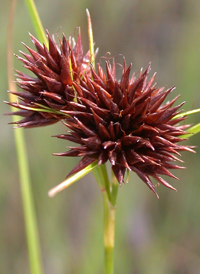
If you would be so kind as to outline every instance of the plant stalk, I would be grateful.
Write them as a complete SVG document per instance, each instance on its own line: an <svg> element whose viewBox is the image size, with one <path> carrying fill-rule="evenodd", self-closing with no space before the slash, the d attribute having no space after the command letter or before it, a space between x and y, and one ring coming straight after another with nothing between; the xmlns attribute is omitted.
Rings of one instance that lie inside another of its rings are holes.
<svg viewBox="0 0 200 274"><path fill-rule="evenodd" d="M43 274L43 269L41 255L39 240L37 224L36 215L32 193L30 176L28 163L28 159L26 151L25 141L23 129L19 129L14 131L18 162L19 169L20 183L25 224L28 249L29 258L30 266L30 270L31 274ZM9 16L8 25L7 50L7 62L8 78L8 82L9 90L15 91L16 87L13 76L13 40L13 23L15 8L15 0L11 1ZM9 93L10 101L16 101L15 96ZM12 122L16 122L16 117L14 117ZM13 107L11 111L14 111Z"/></svg>
<svg viewBox="0 0 200 274"><path fill-rule="evenodd" d="M104 205L104 238L105 266L105 274L113 274L114 268L113 258L114 252L114 247L115 227L115 220L116 206L113 206L109 200L106 192L103 193Z"/></svg>
<svg viewBox="0 0 200 274"><path fill-rule="evenodd" d="M45 34L45 32L40 19L37 9L35 5L34 0L25 0L26 5L33 25L38 38L41 43L43 43L43 41L48 48L48 43L47 38Z"/></svg>

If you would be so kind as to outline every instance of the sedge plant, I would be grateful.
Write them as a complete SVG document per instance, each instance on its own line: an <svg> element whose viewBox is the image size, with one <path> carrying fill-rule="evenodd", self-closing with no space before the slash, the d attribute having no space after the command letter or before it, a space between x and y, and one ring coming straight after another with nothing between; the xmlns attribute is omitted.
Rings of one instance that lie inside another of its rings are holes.
<svg viewBox="0 0 200 274"><path fill-rule="evenodd" d="M115 59L105 61L105 71L100 64L95 64L97 49L95 52L91 18L87 9L89 44L89 51L84 53L82 45L80 28L77 39L72 37L66 38L64 33L58 44L48 31L44 32L34 2L30 0L26 0L27 6L37 34L37 38L30 34L35 50L25 45L29 53L21 52L22 56L16 56L29 71L33 72L34 78L17 70L17 82L22 91L17 91L14 86L9 86L9 95L18 97L17 101L10 96L9 106L17 108L17 112L12 110L11 115L24 117L20 121L13 120L12 124L17 128L16 132L24 128L44 126L60 122L66 127L68 133L55 136L60 139L70 141L76 145L70 146L68 151L54 154L58 156L73 157L80 157L80 161L68 174L66 180L49 191L49 196L51 197L92 171L103 195L104 215L104 239L105 261L104 266L105 274L114 274L114 262L113 258L115 231L115 219L118 188L129 179L129 172L135 172L157 197L159 197L151 178L155 179L159 183L175 191L177 190L161 177L165 175L177 179L179 179L168 170L183 168L173 162L182 162L179 158L181 151L195 152L193 146L182 145L182 141L200 131L200 124L193 126L181 123L189 115L200 111L199 109L187 112L179 111L183 104L174 105L179 96L166 103L164 101L174 88L165 89L155 84L155 73L149 80L150 64L145 71L141 70L139 74L131 73L132 65L123 60L121 77L117 80ZM36 257L32 255L34 248L29 240L29 255L33 265L40 265L37 270L32 267L32 274L42 273L39 255L39 244L37 244ZM34 213L28 213L34 218L28 220L27 232L33 228L37 231ZM32 233L31 239L38 243L37 233ZM111 175L109 178L106 163L110 163ZM25 220L27 218L25 208L30 208L28 204L24 203ZM28 197L28 193L22 191L22 197ZM20 155L23 149L17 144ZM26 177L25 184L30 185ZM20 135L21 143L25 142ZM33 202L31 207L34 212ZM23 161L28 162L25 157Z"/></svg>

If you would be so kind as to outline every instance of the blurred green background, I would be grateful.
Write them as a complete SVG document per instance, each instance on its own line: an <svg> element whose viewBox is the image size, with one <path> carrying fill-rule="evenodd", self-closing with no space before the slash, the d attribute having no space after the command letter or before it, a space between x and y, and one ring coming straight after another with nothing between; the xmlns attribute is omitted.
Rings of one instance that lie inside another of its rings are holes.
<svg viewBox="0 0 200 274"><path fill-rule="evenodd" d="M103 63L102 57L109 51L120 63L124 60L120 54L126 57L127 63L133 63L133 70L138 72L141 67L146 68L150 60L152 64L152 72L158 72L156 80L159 86L178 87L171 96L182 95L178 102L185 101L184 109L188 110L200 107L200 1L192 0L154 0L150 1L140 0L86 0L82 1L56 0L37 0L36 4L44 26L52 33L58 33L60 37L63 31L67 35L77 35L77 27L81 26L84 49L88 50L87 22L85 9L89 8L92 18L95 44L99 47L98 60ZM130 177L129 184L124 185L119 189L118 205L116 219L115 264L115 274L129 273L134 274L195 274L200 273L200 168L200 149L196 148L197 154L183 153L183 158L188 169L174 172L181 180L168 179L168 182L178 189L177 193L160 186L158 190L159 201L153 194L133 173ZM45 274L84 274L103 273L103 204L101 195L92 173L53 198L47 196L48 190L62 181L74 165L76 160L52 156L53 152L66 152L66 142L50 136L65 132L66 128L61 123L44 128L25 130L34 197L36 206L43 260ZM9 6L9 1L1 1L0 18L1 25L0 32L0 57L1 67L0 82L1 126L0 167L1 171L0 212L1 219L0 232L0 273L13 274L29 273L29 269L16 156L12 126L7 124L12 118L2 114L10 111L9 107L1 102L8 99L6 68L6 43ZM14 31L14 51L24 50L21 40L32 47L27 31L35 34L23 1L17 2ZM186 141L192 145L199 146L199 134ZM189 122L197 124L200 120L200 114L189 118ZM21 63L15 59L15 68L22 69Z"/></svg>

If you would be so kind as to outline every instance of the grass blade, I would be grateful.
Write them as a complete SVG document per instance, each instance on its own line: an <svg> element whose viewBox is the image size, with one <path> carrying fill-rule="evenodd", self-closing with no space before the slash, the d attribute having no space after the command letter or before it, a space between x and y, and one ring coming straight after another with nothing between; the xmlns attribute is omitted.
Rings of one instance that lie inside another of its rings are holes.
<svg viewBox="0 0 200 274"><path fill-rule="evenodd" d="M95 69L95 60L94 45L93 35L92 24L90 14L88 9L86 9L87 16L88 20L88 29L89 43L90 53L91 59L91 63L94 69Z"/></svg>
<svg viewBox="0 0 200 274"><path fill-rule="evenodd" d="M183 112L179 114L178 114L172 118L174 119L186 116L193 114L199 113L200 111L200 107L199 109L195 109L190 111Z"/></svg>
<svg viewBox="0 0 200 274"><path fill-rule="evenodd" d="M28 163L26 152L25 142L23 129L19 129L14 131L17 154L19 170L20 182L21 191L24 216L26 231L28 249L30 266L30 270L32 274L43 274L41 260L39 240L38 233L36 217L31 187ZM7 42L7 59L8 81L8 85L10 90L15 91L16 87L13 80L13 51L12 47L13 43L13 23L15 7L15 0L12 0L10 7ZM9 94L10 98L10 102L14 100L16 96ZM13 117L13 122L16 122L16 117Z"/></svg>
<svg viewBox="0 0 200 274"><path fill-rule="evenodd" d="M188 134L182 136L185 138L188 138L200 132L200 123L197 124L193 126L187 130Z"/></svg>
<svg viewBox="0 0 200 274"><path fill-rule="evenodd" d="M40 42L42 43L44 42L47 47L48 45L48 43L47 38L45 34L44 28L43 27L37 10L35 4L33 0L24 0L27 6L27 8L29 12L30 17L34 27L35 31Z"/></svg>
<svg viewBox="0 0 200 274"><path fill-rule="evenodd" d="M98 164L96 160L95 162L94 162L82 170L78 172L72 176L68 178L64 181L55 187L51 189L48 193L49 197L53 197L59 192L66 188L70 185L76 182L76 181L80 179L93 170Z"/></svg>

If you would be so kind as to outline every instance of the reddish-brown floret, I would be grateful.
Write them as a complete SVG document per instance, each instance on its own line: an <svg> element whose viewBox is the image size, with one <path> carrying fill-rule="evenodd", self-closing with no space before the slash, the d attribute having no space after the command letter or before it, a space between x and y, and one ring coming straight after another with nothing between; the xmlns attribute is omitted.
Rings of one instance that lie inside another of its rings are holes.
<svg viewBox="0 0 200 274"><path fill-rule="evenodd" d="M20 110L9 114L25 117L24 119L16 123L18 127L33 127L42 126L54 123L66 117L60 113L56 112L62 110L69 109L68 101L74 101L74 90L72 86L73 81L76 83L80 83L80 79L86 74L89 78L91 74L90 67L90 54L89 50L84 56L82 46L80 30L79 28L79 34L76 42L71 36L67 41L63 33L62 41L59 39L60 45L56 44L54 37L49 35L48 30L47 33L49 44L49 50L43 43L43 45L34 37L30 35L32 41L36 48L36 51L25 45L29 52L29 54L22 52L20 53L25 57L16 57L25 64L23 66L33 73L35 77L17 71L17 85L24 91L20 92L11 92L23 101L8 103L12 106L19 108ZM46 112L42 110L45 108L49 108L54 111ZM36 111L30 109L41 109L41 111Z"/></svg>
<svg viewBox="0 0 200 274"><path fill-rule="evenodd" d="M164 90L164 88L157 88L154 82L155 75L147 82L147 77L150 69L150 65L143 73L141 72L138 77L133 76L129 78L131 67L130 65L127 69L125 61L121 80L117 81L115 75L115 62L112 67L109 62L106 62L106 75L99 64L97 74L91 67L92 73L92 78L85 75L79 86L74 82L74 86L77 92L77 103L69 102L73 110L67 110L62 112L71 116L65 119L65 124L70 130L68 134L58 135L57 137L71 141L80 145L71 148L68 152L54 154L64 156L76 156L83 157L81 160L69 174L69 176L81 170L96 160L100 166L110 160L114 174L121 185L124 181L125 170L134 171L149 187L157 196L155 188L149 177L152 177L165 186L175 190L172 186L167 183L160 175L165 175L178 179L168 170L182 168L170 162L181 161L176 157L180 155L179 151L193 151L191 147L178 144L183 140L182 135L186 134L185 130L189 125L178 125L179 122L185 119L184 117L173 119L179 109L183 104L173 107L172 106L179 96L170 102L163 104L166 97L173 89Z"/></svg>

